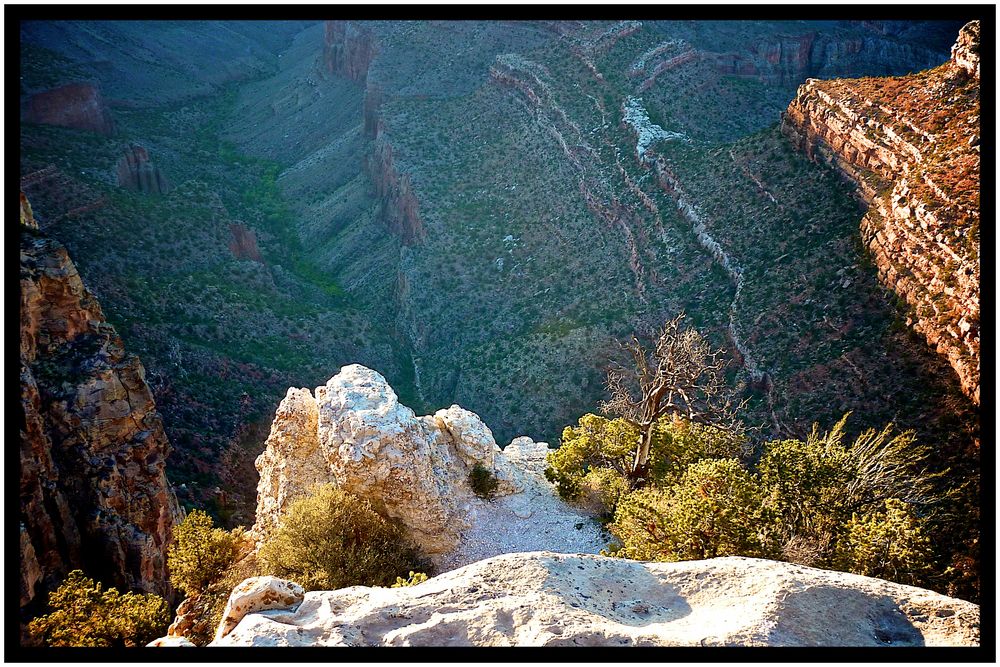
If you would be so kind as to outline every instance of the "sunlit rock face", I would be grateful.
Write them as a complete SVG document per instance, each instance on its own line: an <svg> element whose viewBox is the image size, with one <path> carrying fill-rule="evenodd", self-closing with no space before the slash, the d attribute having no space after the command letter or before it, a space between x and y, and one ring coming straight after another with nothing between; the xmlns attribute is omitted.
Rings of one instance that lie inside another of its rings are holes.
<svg viewBox="0 0 1000 667"><path fill-rule="evenodd" d="M449 569L500 553L540 549L595 552L607 543L590 516L561 502L543 475L547 445L522 436L501 452L490 430L477 415L456 405L427 416L416 416L411 409L399 403L396 394L380 374L357 364L348 366L313 393L306 389L291 388L278 408L265 449L256 462L260 475L254 536L263 541L277 529L291 501L307 493L315 484L330 483L370 501L378 510L401 521L414 544L433 560L439 570ZM496 498L489 500L474 495L468 476L478 463L497 476Z"/></svg>
<svg viewBox="0 0 1000 667"><path fill-rule="evenodd" d="M877 265L883 282L897 292L912 308L908 323L925 336L929 345L948 360L958 376L964 392L978 405L980 380L979 223L980 120L978 66L978 22L972 22L962 29L948 64L907 77L827 81L809 80L800 88L783 119L783 132L812 158L826 160L858 185L860 195L870 206L861 224L862 234Z"/></svg>
<svg viewBox="0 0 1000 667"><path fill-rule="evenodd" d="M844 646L974 646L979 644L979 606L922 589L857 575L814 569L782 562L736 557L674 563L646 563L600 556L535 552L508 554L475 563L408 588L353 588L305 593L303 601L244 616L234 628L211 646Z"/></svg>
<svg viewBox="0 0 1000 667"><path fill-rule="evenodd" d="M67 572L77 567L124 590L139 590L169 594L165 558L173 526L180 518L180 508L165 475L165 462L170 449L140 360L123 349L122 341L104 317L101 307L83 284L64 247L24 225L20 240L20 376L21 382L20 463L20 499L21 606L32 603L39 594L58 585ZM22 220L26 209L30 220L30 206L22 198Z"/></svg>

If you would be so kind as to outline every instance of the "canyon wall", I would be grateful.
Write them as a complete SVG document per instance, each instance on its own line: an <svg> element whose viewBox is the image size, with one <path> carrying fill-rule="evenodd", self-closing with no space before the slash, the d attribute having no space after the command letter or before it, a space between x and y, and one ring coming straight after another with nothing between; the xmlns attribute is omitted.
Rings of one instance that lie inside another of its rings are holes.
<svg viewBox="0 0 1000 667"><path fill-rule="evenodd" d="M908 303L913 312L907 322L926 337L929 345L948 360L960 379L963 391L978 405L980 377L979 230L979 138L978 21L963 27L950 62L929 71L904 77L827 81L809 80L801 86L783 118L782 132L811 158L826 161L858 185L858 194L870 206L861 224L863 239L871 252L883 281Z"/></svg>
<svg viewBox="0 0 1000 667"><path fill-rule="evenodd" d="M325 70L329 73L345 77L363 84L367 77L370 65L376 55L375 40L370 30L352 21L332 20L324 22L323 62Z"/></svg>
<svg viewBox="0 0 1000 667"><path fill-rule="evenodd" d="M165 462L170 449L139 358L126 352L113 327L106 322L100 306L84 286L63 245L39 233L28 203L22 194L20 248L20 538L20 605L38 609L46 591L54 589L70 570L77 568L123 590L141 590L169 596L165 558L173 527L182 514L165 474Z"/></svg>
<svg viewBox="0 0 1000 667"><path fill-rule="evenodd" d="M28 97L23 106L22 117L25 122L54 125L90 131L109 136L115 128L111 115L97 86L90 83L73 83L35 94Z"/></svg>

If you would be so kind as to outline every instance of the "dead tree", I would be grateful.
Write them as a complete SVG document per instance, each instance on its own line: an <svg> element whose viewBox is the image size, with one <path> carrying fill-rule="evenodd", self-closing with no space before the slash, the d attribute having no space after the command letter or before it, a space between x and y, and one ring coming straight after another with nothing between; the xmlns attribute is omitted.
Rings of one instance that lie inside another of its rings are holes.
<svg viewBox="0 0 1000 667"><path fill-rule="evenodd" d="M712 348L708 340L695 329L683 326L685 315L681 314L665 323L650 350L635 337L621 345L631 358L629 365L617 365L609 371L606 385L611 398L600 405L605 412L624 419L637 427L641 435L630 474L633 484L641 484L649 467L650 449L655 425L661 418L671 415L699 423L732 430L743 430L735 412L744 405L733 406L724 376L724 350Z"/></svg>

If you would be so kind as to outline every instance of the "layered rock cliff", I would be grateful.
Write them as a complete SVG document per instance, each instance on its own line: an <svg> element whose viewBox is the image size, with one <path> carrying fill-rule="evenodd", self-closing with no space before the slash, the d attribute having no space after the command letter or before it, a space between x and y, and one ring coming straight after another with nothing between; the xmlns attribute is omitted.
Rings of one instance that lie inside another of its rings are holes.
<svg viewBox="0 0 1000 667"><path fill-rule="evenodd" d="M350 492L370 500L377 509L401 521L413 542L443 570L509 551L541 549L596 552L606 543L587 515L560 502L543 476L547 446L522 437L501 451L487 426L474 414L456 405L418 418L411 409L399 403L394 391L378 373L359 365L349 365L314 392L291 387L278 409L264 451L256 462L260 477L254 537L262 541L276 530L289 503L315 484L332 482ZM467 477L477 463L491 470L498 480L497 498L492 503L475 496Z"/></svg>
<svg viewBox="0 0 1000 667"><path fill-rule="evenodd" d="M808 80L800 89L783 118L782 131L811 158L825 160L858 185L858 193L870 208L861 223L862 235L878 267L881 279L909 304L913 312L907 322L926 337L928 344L949 361L959 378L964 392L978 405L980 376L979 231L979 138L978 21L963 27L949 62L934 69L904 77L822 81Z"/></svg>
<svg viewBox="0 0 1000 667"><path fill-rule="evenodd" d="M73 83L35 94L26 99L22 113L22 119L27 122L54 125L92 131L104 135L110 135L114 129L113 120L98 87L90 83Z"/></svg>
<svg viewBox="0 0 1000 667"><path fill-rule="evenodd" d="M676 563L647 563L597 556L536 552L501 555L442 575L415 586L395 589L359 587L303 593L294 583L251 579L234 590L229 609L240 612L222 624L213 646L888 646L979 646L979 606L925 590L866 577L738 556ZM259 590L255 600L246 593Z"/></svg>
<svg viewBox="0 0 1000 667"><path fill-rule="evenodd" d="M106 322L100 306L86 288L62 245L38 232L26 199L21 198L20 279L20 553L21 563L20 606L35 609L71 569L78 568L121 589L170 594L164 560L174 524L180 520L180 509L163 470L170 449L139 358L126 352L113 327Z"/></svg>

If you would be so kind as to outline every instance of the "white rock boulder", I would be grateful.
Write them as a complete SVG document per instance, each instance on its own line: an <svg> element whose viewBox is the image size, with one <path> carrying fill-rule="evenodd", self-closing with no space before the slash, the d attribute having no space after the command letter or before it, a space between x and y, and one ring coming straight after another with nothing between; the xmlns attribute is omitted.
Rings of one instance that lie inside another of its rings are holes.
<svg viewBox="0 0 1000 667"><path fill-rule="evenodd" d="M229 597L215 636L215 641L222 639L249 613L275 609L286 609L296 606L304 599L304 589L299 584L271 576L260 576L246 579L235 587Z"/></svg>
<svg viewBox="0 0 1000 667"><path fill-rule="evenodd" d="M979 644L979 606L918 588L851 574L814 569L781 562L735 557L675 563L647 563L597 556L536 552L502 555L449 572L412 587L392 588L351 587L335 591L309 592L295 608L247 614L227 636L210 644L214 646L629 646L974 646Z"/></svg>

